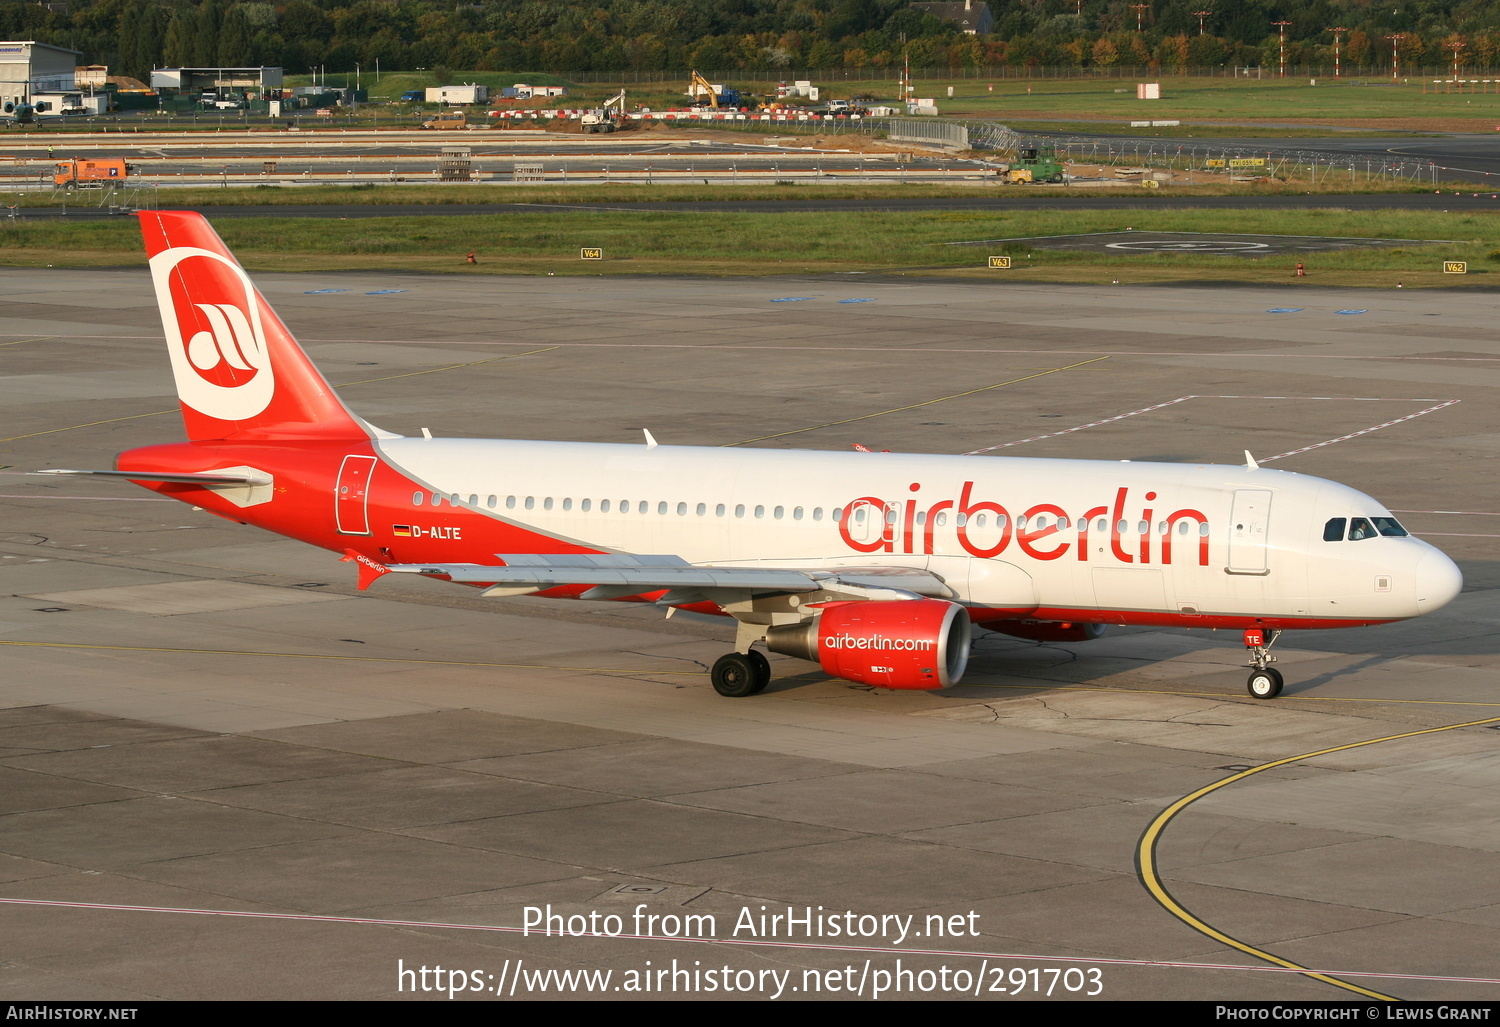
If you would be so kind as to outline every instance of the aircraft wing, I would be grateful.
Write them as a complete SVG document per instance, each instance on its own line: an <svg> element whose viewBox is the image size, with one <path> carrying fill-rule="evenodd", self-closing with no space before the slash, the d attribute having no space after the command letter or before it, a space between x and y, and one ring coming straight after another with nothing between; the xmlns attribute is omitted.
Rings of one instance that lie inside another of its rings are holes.
<svg viewBox="0 0 1500 1027"><path fill-rule="evenodd" d="M566 585L591 585L579 598L610 599L664 591L668 592L657 601L668 605L720 598L728 592L746 596L811 592L835 593L844 598L884 599L913 598L921 595L952 596L951 590L935 575L918 569L875 567L790 568L770 566L699 566L673 555L599 554L496 554L501 564L394 564L385 566L389 572L447 576L452 581L490 584L484 596L522 595Z"/></svg>

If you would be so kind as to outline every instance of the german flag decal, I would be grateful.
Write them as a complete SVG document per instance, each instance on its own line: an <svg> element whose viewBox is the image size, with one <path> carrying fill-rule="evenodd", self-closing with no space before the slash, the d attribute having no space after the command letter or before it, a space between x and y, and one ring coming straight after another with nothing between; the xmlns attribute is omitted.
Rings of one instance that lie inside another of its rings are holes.
<svg viewBox="0 0 1500 1027"><path fill-rule="evenodd" d="M398 525L392 525L392 532L395 537L411 537L412 531L410 525Z"/></svg>

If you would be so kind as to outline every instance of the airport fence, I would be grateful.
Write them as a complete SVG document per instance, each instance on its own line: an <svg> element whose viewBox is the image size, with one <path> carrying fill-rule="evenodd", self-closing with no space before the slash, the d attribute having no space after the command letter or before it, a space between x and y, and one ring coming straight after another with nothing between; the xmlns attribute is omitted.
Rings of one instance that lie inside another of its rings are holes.
<svg viewBox="0 0 1500 1027"><path fill-rule="evenodd" d="M1400 158L1383 152L1354 153L1302 148L1255 149L1202 143L1140 140L1107 140L1060 137L1045 140L1057 146L1059 155L1074 163L1107 166L1122 170L1159 170L1187 176L1188 184L1267 178L1296 178L1317 185L1388 183L1435 184L1453 179L1450 169L1430 161ZM1496 180L1484 188L1500 188L1500 176L1490 176ZM1464 171L1466 177L1476 173Z"/></svg>

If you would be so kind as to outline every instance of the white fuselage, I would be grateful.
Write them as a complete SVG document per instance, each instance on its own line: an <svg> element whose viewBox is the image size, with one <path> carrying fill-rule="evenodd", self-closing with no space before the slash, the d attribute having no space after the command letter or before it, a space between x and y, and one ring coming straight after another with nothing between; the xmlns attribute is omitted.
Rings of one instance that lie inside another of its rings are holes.
<svg viewBox="0 0 1500 1027"><path fill-rule="evenodd" d="M1288 472L1238 466L451 439L385 439L375 443L380 456L424 489L413 494L411 520L419 532L423 515L463 510L556 540L602 551L673 554L699 564L824 568L899 567L929 570L942 578L961 602L1039 617L1146 623L1206 624L1217 618L1259 618L1310 627L1410 618L1448 602L1461 583L1456 567L1436 548L1409 536L1324 541L1324 527L1332 518L1393 518L1380 503L1345 485ZM487 561L496 554L469 554L456 541L450 556Z"/></svg>

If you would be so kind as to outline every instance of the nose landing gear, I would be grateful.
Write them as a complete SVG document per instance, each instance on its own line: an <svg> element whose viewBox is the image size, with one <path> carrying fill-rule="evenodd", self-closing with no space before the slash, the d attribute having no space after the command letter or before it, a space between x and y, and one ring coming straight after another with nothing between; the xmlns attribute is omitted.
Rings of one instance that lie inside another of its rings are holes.
<svg viewBox="0 0 1500 1027"><path fill-rule="evenodd" d="M1265 700L1273 699L1281 693L1283 686L1282 674L1268 665L1277 659L1270 655L1270 650L1281 634L1281 629L1273 629L1268 632L1263 628L1246 628L1244 635L1244 644L1250 652L1249 666L1253 668L1247 682L1247 690L1253 698Z"/></svg>

